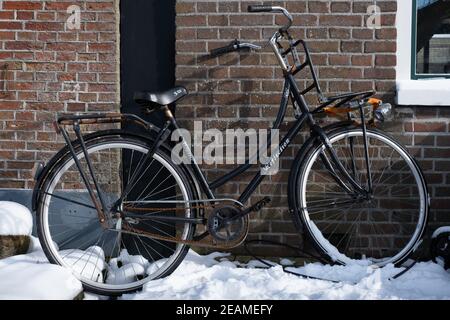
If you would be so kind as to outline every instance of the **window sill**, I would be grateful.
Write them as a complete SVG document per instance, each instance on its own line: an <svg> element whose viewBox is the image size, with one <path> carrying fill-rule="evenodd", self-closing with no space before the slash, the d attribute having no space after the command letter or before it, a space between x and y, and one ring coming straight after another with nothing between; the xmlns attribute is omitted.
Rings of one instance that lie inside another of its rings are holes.
<svg viewBox="0 0 450 320"><path fill-rule="evenodd" d="M450 79L422 79L418 80L397 80L397 105L411 105L434 106L450 106Z"/></svg>

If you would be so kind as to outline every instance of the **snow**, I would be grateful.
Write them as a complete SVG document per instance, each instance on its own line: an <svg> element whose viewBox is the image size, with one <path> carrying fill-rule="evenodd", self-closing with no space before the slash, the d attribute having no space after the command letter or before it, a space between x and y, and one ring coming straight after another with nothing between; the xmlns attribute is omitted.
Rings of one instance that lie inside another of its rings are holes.
<svg viewBox="0 0 450 320"><path fill-rule="evenodd" d="M17 236L24 235L26 236L31 235L33 223L31 214L28 208L20 204L12 202L6 201L0 201L0 235L7 236Z"/></svg>
<svg viewBox="0 0 450 320"><path fill-rule="evenodd" d="M446 227L441 227L435 230L432 236L433 239L438 237L440 235L444 233L450 233L450 226L444 226Z"/></svg>
<svg viewBox="0 0 450 320"><path fill-rule="evenodd" d="M124 284L129 283L135 279L136 275L140 275L145 278L147 268L148 270L150 263L146 259L141 256L135 255L137 256L130 255L126 249L123 249L118 257L111 259L108 265L108 276L106 282L110 284Z"/></svg>
<svg viewBox="0 0 450 320"><path fill-rule="evenodd" d="M264 265L254 260L245 264L229 260L227 253L214 253L202 256L190 250L185 259L176 271L166 278L148 282L140 293L123 295L122 299L195 299L226 299L230 300L247 299L285 299L290 300L317 299L348 300L361 299L450 299L450 273L434 262L422 262L417 264L408 272L396 280L388 280L404 269L389 265L383 268L373 268L356 264L349 266L333 266L316 263L307 264L302 267L287 267L286 270L324 279L338 281L338 283L323 280L307 279L283 272L282 265L293 265L293 261L281 258L279 263L268 269L263 269ZM36 239L31 236L30 253L0 260L0 299L72 299L82 291L81 283L68 270L58 266L49 264ZM104 252L98 247L91 247L84 251L73 250L62 252L76 265L90 254L99 257L86 266L84 262L79 264L85 269L77 270L86 275L100 275L104 267L111 273L106 282L121 284L137 272L152 272L155 266L141 257L130 255L124 249L118 258L111 260L107 265L104 261ZM90 300L106 298L88 293L85 298Z"/></svg>
<svg viewBox="0 0 450 320"><path fill-rule="evenodd" d="M66 250L60 251L60 255L64 258L64 262L72 267L77 274L81 275L86 278L93 279L99 282L103 282L103 277L102 272L105 267L105 260L103 250L99 247L90 247L84 251L80 250Z"/></svg>
<svg viewBox="0 0 450 320"><path fill-rule="evenodd" d="M59 266L50 264L42 251L37 238L31 236L31 241L29 253L25 255L20 255L0 260L0 300L19 300L65 300L74 299L82 290L82 284L72 274L70 270L64 268Z"/></svg>
<svg viewBox="0 0 450 320"><path fill-rule="evenodd" d="M287 268L287 270L327 279L339 281L339 283L301 278L284 272L281 265L277 265L269 269L258 268L259 264L252 261L248 264L244 265L226 259L227 254L215 253L205 256L201 256L190 250L184 261L174 273L168 277L147 283L141 293L123 295L123 299L226 299L232 300L243 299L285 299L289 300L308 299L370 299L450 299L450 273L437 264L430 262L422 262L417 264L408 272L396 280L388 280L393 276L399 273L404 268L396 268L391 265L381 268L373 268L361 265L343 266L333 266L316 263L309 264L299 268ZM289 262L282 259L282 263Z"/></svg>
<svg viewBox="0 0 450 320"><path fill-rule="evenodd" d="M316 239L320 239L320 243L325 247L327 253L333 261L340 261L346 264L358 264L363 266L367 266L371 264L371 262L367 260L355 260L350 258L345 255L340 253L337 248L333 245L324 237L322 233L317 227L314 222L310 220L309 222L310 230L314 235Z"/></svg>
<svg viewBox="0 0 450 320"><path fill-rule="evenodd" d="M283 299L290 300L323 299L342 300L367 299L372 300L391 299L450 299L450 273L437 263L429 262L418 263L409 271L400 278L394 280L390 279L404 269L390 265L380 268L369 267L364 263L353 263L347 266L334 266L317 263L307 264L301 267L294 267L294 262L288 259L280 259L279 264L267 261L272 267L267 269L260 261L253 260L245 264L229 260L227 253L214 253L202 256L190 250L185 259L171 276L146 283L142 291L137 293L124 295L121 299L194 299L225 299L229 300L248 299ZM12 257L0 260L0 299L74 299L82 290L82 284L68 269L49 263L37 238L30 236L30 246L27 254ZM126 250L122 250L119 256L106 263L104 251L96 245L85 250L66 250L60 252L65 262L71 264L78 273L97 281L112 284L122 284L134 279L136 274L144 275L154 273L160 265L166 263L165 259L152 263L141 256L129 254ZM30 235L32 224L31 215L27 208L19 204L2 201L0 205L0 235ZM329 280L306 279L283 271L283 266L289 271ZM86 294L85 299L92 300L106 298L92 294ZM108 278L103 279L103 270L107 270ZM448 232L447 227L438 232Z"/></svg>

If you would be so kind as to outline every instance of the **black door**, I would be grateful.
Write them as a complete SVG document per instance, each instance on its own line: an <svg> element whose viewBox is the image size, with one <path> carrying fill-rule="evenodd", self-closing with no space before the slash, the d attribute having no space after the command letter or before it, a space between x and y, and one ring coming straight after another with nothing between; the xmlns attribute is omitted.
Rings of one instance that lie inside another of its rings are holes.
<svg viewBox="0 0 450 320"><path fill-rule="evenodd" d="M155 113L150 116L143 113L142 108L133 102L133 92L142 90L159 91L169 89L174 86L175 60L175 0L126 0L120 2L121 10L121 94L122 112L137 114L156 124L161 126L162 119L161 114Z"/></svg>
<svg viewBox="0 0 450 320"><path fill-rule="evenodd" d="M163 120L162 114L158 111L147 115L142 108L133 101L134 91L148 91L157 92L171 88L174 84L175 62L175 0L124 0L120 2L121 22L120 28L121 36L121 112L135 114L161 127ZM162 175L157 167L153 168L151 160L149 160L149 169L139 177L138 183L126 198L137 201L142 194L141 190L153 190L153 186L145 185L150 181L157 186L159 181L167 183L167 177ZM174 234L175 229L169 226L153 225L149 222L141 223L136 228L148 232L157 233ZM153 247L159 253L165 252L167 256L173 252L168 247L175 247L171 244L161 244L150 239L143 238L139 246ZM122 159L124 171L122 177L129 177L128 169L132 171L137 165L137 159L127 154L123 154ZM142 254L150 261L154 259L150 256L145 256L150 251L132 247L137 244L124 235L123 240L132 255ZM149 133L134 124L125 124L124 129L143 134ZM169 198L175 194L175 190L167 189L162 196ZM156 171L160 174L153 180ZM124 181L125 185L129 183L133 182ZM166 214L175 214L167 211Z"/></svg>

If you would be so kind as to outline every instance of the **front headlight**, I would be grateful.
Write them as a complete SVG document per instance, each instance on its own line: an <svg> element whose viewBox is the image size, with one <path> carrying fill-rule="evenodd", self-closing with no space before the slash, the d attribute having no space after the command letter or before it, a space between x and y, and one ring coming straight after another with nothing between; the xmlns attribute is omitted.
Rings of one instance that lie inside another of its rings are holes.
<svg viewBox="0 0 450 320"><path fill-rule="evenodd" d="M376 120L382 122L389 121L393 119L393 114L392 105L388 103L383 103L379 105L374 112L374 116Z"/></svg>

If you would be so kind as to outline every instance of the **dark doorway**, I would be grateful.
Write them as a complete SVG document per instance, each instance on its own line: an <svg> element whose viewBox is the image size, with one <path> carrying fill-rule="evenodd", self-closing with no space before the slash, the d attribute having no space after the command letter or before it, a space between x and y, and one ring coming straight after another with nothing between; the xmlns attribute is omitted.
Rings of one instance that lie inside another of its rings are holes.
<svg viewBox="0 0 450 320"><path fill-rule="evenodd" d="M163 123L163 118L161 112L156 112L149 114L145 113L143 108L134 102L133 97L135 91L149 91L156 92L165 90L174 86L175 62L175 0L124 0L120 2L121 18L120 30L121 36L121 112L135 114L161 127ZM167 180L157 168L153 170L150 163L149 169L141 176L135 189L127 196L128 200L138 201L142 194L139 190L154 190L152 186L147 186L145 182L151 181L156 185L161 182L172 183L171 179ZM128 154L122 154L122 160L124 171L122 176L124 180L131 175L125 170L131 170L138 166L138 161ZM169 247L175 247L171 244L162 246L153 240L144 238L139 244L148 247L158 246L158 252L164 252L168 255L172 253ZM141 254L151 262L152 258L144 253L149 251L140 249L135 242L135 249L131 240L125 234L123 240L131 250L130 254L136 255ZM132 124L124 124L124 129L143 134L149 134L141 128ZM151 223L146 223L141 226L135 227L147 232L158 233ZM166 234L174 234L175 230L172 226L162 228L160 224L157 228ZM169 198L174 195L174 190L168 188L161 195ZM154 172L159 172L157 176L153 179ZM124 185L133 182L123 181ZM174 214L167 210L166 214Z"/></svg>
<svg viewBox="0 0 450 320"><path fill-rule="evenodd" d="M120 28L121 36L121 93L122 112L136 114L152 122L157 125L161 125L162 119L161 115L157 113L150 115L144 114L141 107L133 101L133 95L135 91L145 90L150 91L161 91L174 87L175 61L175 0L128 0L120 2L121 18ZM138 130L136 127L131 129Z"/></svg>

